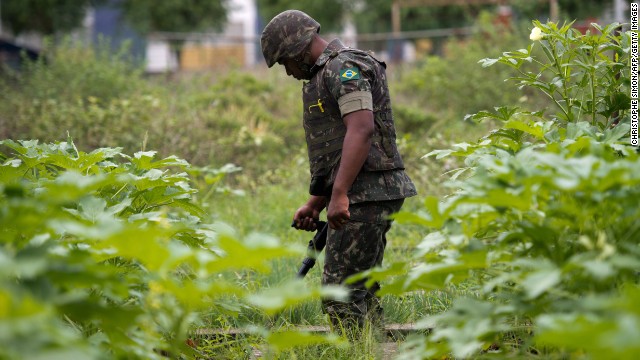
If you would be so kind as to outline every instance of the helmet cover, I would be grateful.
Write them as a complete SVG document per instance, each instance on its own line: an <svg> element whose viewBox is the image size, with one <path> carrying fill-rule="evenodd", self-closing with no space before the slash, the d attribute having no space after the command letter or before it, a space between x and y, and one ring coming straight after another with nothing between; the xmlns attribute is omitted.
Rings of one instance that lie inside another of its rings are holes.
<svg viewBox="0 0 640 360"><path fill-rule="evenodd" d="M267 24L262 33L261 38L261 48L268 67L272 67L276 63L283 58L295 58L303 54L311 42L314 35L320 31L320 24L304 12L297 10L287 10L277 15Z"/></svg>

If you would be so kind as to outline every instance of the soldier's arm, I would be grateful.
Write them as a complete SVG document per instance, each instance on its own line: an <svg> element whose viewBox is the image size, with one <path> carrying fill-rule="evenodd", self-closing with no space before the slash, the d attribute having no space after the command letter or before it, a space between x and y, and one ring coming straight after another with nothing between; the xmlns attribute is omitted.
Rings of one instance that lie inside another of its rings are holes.
<svg viewBox="0 0 640 360"><path fill-rule="evenodd" d="M331 228L340 229L343 227L343 222L349 220L350 216L348 211L349 201L347 194L367 158L371 144L371 138L374 132L373 112L370 110L359 110L348 114L342 117L347 130L344 140L341 159L337 174L333 186L331 200L327 214L327 218Z"/></svg>
<svg viewBox="0 0 640 360"><path fill-rule="evenodd" d="M343 53L328 63L329 68L328 75L325 80L328 88L338 103L343 121L347 129L343 143L340 163L333 185L331 198L327 212L327 219L331 228L340 229L344 226L344 222L351 217L348 210L349 202L347 194L366 160L370 150L372 137L375 131L371 82L371 67L368 59L348 53Z"/></svg>

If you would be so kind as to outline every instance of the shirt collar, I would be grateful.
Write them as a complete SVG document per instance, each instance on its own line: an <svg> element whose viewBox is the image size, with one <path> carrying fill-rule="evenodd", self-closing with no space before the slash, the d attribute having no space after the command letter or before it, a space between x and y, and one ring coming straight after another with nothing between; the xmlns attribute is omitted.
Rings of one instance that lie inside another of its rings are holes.
<svg viewBox="0 0 640 360"><path fill-rule="evenodd" d="M340 50L347 47L338 39L334 39L328 44L322 53L318 58L314 64L311 70L316 72L320 66L321 67L330 59L336 56Z"/></svg>

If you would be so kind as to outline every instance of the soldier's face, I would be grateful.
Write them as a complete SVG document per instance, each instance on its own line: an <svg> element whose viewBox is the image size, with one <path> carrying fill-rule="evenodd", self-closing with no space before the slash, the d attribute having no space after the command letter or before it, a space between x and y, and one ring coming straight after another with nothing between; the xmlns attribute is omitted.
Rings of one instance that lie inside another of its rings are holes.
<svg viewBox="0 0 640 360"><path fill-rule="evenodd" d="M287 73L287 75L291 76L298 80L309 80L313 78L313 73L311 70L312 66L307 64L301 59L283 59L277 62L284 66Z"/></svg>
<svg viewBox="0 0 640 360"><path fill-rule="evenodd" d="M306 75L299 66L299 64L296 60L290 59L284 59L280 62L285 68L286 72L288 76L291 76L298 80L302 80L305 79L305 75Z"/></svg>

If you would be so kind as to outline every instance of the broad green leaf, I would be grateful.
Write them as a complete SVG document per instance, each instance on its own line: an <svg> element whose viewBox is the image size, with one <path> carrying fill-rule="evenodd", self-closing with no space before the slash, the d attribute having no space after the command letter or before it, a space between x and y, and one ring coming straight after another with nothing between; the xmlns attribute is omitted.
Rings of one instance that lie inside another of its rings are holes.
<svg viewBox="0 0 640 360"><path fill-rule="evenodd" d="M424 155L422 158L427 158L431 156L435 156L437 158L435 159L440 159L450 155L455 151L452 150L434 150Z"/></svg>
<svg viewBox="0 0 640 360"><path fill-rule="evenodd" d="M186 161L175 156L171 156L167 158L157 161L153 161L153 159L157 153L156 151L148 151L146 152L139 152L135 153L131 161L138 168L142 170L149 170L172 166L184 167L189 165Z"/></svg>
<svg viewBox="0 0 640 360"><path fill-rule="evenodd" d="M626 123L621 123L610 129L605 130L604 135L602 142L607 143L615 143L628 136L630 129L630 125Z"/></svg>
<svg viewBox="0 0 640 360"><path fill-rule="evenodd" d="M308 286L303 280L293 280L276 287L261 291L262 292L246 297L250 304L261 308L269 313L273 313L289 306L295 305L303 301L316 298L322 296L335 299L344 300L348 297L348 293L346 289L338 287L324 287L320 288Z"/></svg>
<svg viewBox="0 0 640 360"><path fill-rule="evenodd" d="M611 278L616 275L616 273L613 267L610 263L600 260L582 261L580 264L592 277L601 281L606 279Z"/></svg>
<svg viewBox="0 0 640 360"><path fill-rule="evenodd" d="M268 335L266 339L270 346L276 351L280 351L297 347L320 344L328 344L337 345L343 347L347 346L346 342L335 334L323 335L309 333L296 331L281 331L277 332L273 332Z"/></svg>
<svg viewBox="0 0 640 360"><path fill-rule="evenodd" d="M540 316L537 320L539 329L535 339L541 344L584 351L595 358L635 359L640 349L637 339L640 335L640 318L636 315L627 314L627 316L609 316L605 317L587 314L575 313L571 314L547 314Z"/></svg>
<svg viewBox="0 0 640 360"><path fill-rule="evenodd" d="M216 245L220 252L220 257L209 263L206 268L211 272L218 272L227 270L248 268L266 272L270 270L270 260L276 258L294 255L300 255L299 251L278 246L271 242L269 237L260 237L265 241L260 241L250 244L246 244L238 240L227 235L221 235L217 240Z"/></svg>
<svg viewBox="0 0 640 360"><path fill-rule="evenodd" d="M376 267L350 276L346 281L347 285L367 278L366 286L370 286L374 284L372 283L385 281L384 291L389 294L399 295L403 293L402 283L409 269L409 264L405 262L396 262L382 267ZM386 281L393 277L397 277L390 282Z"/></svg>
<svg viewBox="0 0 640 360"><path fill-rule="evenodd" d="M492 189L481 198L467 198L462 200L466 203L487 204L496 207L502 207L523 210L529 209L530 204L530 199L522 195L518 196L510 193L505 189Z"/></svg>
<svg viewBox="0 0 640 360"><path fill-rule="evenodd" d="M484 58L484 59L479 60L478 63L482 63L480 64L484 67L488 67L493 65L498 62L499 62L499 59Z"/></svg>
<svg viewBox="0 0 640 360"><path fill-rule="evenodd" d="M124 225L120 222L114 219L109 221L105 220L93 224L83 221L60 219L52 219L47 222L47 224L59 237L73 237L66 240L70 242L90 240L103 240L122 231Z"/></svg>
<svg viewBox="0 0 640 360"><path fill-rule="evenodd" d="M432 251L436 249L445 243L447 239L445 235L440 232L432 232L427 235L417 246L417 256L423 256Z"/></svg>
<svg viewBox="0 0 640 360"><path fill-rule="evenodd" d="M155 227L145 228L141 228L137 226L128 226L121 231L110 235L107 239L100 243L99 248L112 248L117 251L114 255L141 262L145 267L152 271L169 270L163 268L171 256L167 246L171 233L171 229L160 229Z"/></svg>
<svg viewBox="0 0 640 360"><path fill-rule="evenodd" d="M545 130L535 124L532 126L521 121L517 120L508 120L504 125L505 129L506 128L516 129L522 131L531 135L539 139L543 139L545 134Z"/></svg>
<svg viewBox="0 0 640 360"><path fill-rule="evenodd" d="M541 269L530 274L521 281L521 284L530 300L538 297L549 290L555 287L561 280L561 272L557 269Z"/></svg>
<svg viewBox="0 0 640 360"><path fill-rule="evenodd" d="M426 263L420 265L410 270L404 283L405 292L419 289L432 290L441 289L451 283L458 283L467 279L469 274L469 270L484 269L490 264L487 261L487 253L483 251L464 253L457 258L444 262L432 264ZM386 287L382 287L382 292L386 291Z"/></svg>

